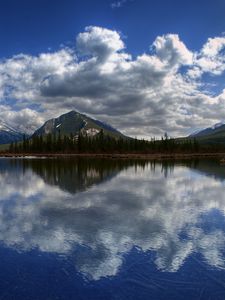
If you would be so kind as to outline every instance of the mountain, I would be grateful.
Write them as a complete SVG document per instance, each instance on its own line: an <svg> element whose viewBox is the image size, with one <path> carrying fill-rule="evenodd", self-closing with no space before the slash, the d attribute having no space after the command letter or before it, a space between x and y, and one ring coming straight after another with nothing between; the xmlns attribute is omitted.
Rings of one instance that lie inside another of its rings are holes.
<svg viewBox="0 0 225 300"><path fill-rule="evenodd" d="M197 139L202 142L217 143L221 143L225 144L225 124L221 122L216 124L211 127L209 127L194 133L189 136L189 137L193 138L197 138Z"/></svg>
<svg viewBox="0 0 225 300"><path fill-rule="evenodd" d="M22 133L18 131L14 128L5 123L6 122L0 121L0 144L8 144L13 142L20 141L23 139L23 133Z"/></svg>
<svg viewBox="0 0 225 300"><path fill-rule="evenodd" d="M72 134L74 136L78 135L80 131L84 135L90 136L94 136L98 134L102 129L105 134L118 138L121 137L125 137L124 135L114 128L109 125L97 120L91 118L87 116L76 111L71 111L67 113L60 116L56 118L51 119L45 122L44 125L34 132L33 136L44 136L48 134L59 134L68 136Z"/></svg>

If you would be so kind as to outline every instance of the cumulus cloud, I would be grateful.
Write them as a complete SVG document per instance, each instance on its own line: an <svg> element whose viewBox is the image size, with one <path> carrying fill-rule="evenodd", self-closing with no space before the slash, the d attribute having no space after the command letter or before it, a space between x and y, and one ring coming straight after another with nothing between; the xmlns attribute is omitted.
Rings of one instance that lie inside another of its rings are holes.
<svg viewBox="0 0 225 300"><path fill-rule="evenodd" d="M110 30L103 28L90 26L85 28L85 32L84 33L80 33L77 38L77 47L80 52L84 55L86 54L95 56L103 62L107 60L112 54L124 48L124 44L121 39L119 34L115 31Z"/></svg>
<svg viewBox="0 0 225 300"><path fill-rule="evenodd" d="M180 269L190 255L198 252L211 267L225 269L224 257L225 237L224 229L220 223L204 231L204 226L212 212L216 211L224 217L225 211L224 180L224 169L214 162L209 165L204 161L189 168L180 165L172 169L160 164L147 164L143 171L143 166L130 167L117 174L119 169L115 166L109 170L102 170L103 178L109 177L111 179L101 183L99 170L91 162L87 171L77 167L76 163L73 167L61 169L54 161L52 168L39 161L24 162L20 160L13 164L9 161L0 162L0 187L2 192L0 196L0 241L8 247L28 251L34 248L44 252L50 252L69 255L74 261L76 269L93 280L98 280L102 277L115 276L123 264L123 256L128 254L134 246L144 252L154 251L156 255L154 262L157 269L161 271L174 272ZM71 195L65 187L65 179L66 185L73 184L76 177L82 190ZM73 257L73 252L76 245L85 246L85 251L78 251ZM90 180L99 184L89 185Z"/></svg>
<svg viewBox="0 0 225 300"><path fill-rule="evenodd" d="M155 48L156 52L156 54L163 62L167 63L169 67L184 65L192 65L193 63L193 53L187 49L187 48L184 43L180 40L178 35L174 34L169 34L159 37L157 37L153 44Z"/></svg>
<svg viewBox="0 0 225 300"><path fill-rule="evenodd" d="M220 110L224 103L223 93L213 96L204 88L204 83L201 79L203 74L220 75L225 71L224 41L223 37L210 38L198 52L193 52L182 42L177 34L166 34L155 38L148 53L140 54L135 58L128 52L119 32L104 28L89 25L85 30L77 36L75 46L71 48L65 48L53 53L42 53L37 56L22 54L0 61L0 105L8 107L8 114L5 113L5 118L12 112L17 114L21 110L29 108L39 115L38 120L55 117L71 109L75 109L110 123L128 135L143 137L160 136L166 131L173 136L188 134L194 127L205 127L225 119L224 109ZM38 122L33 122L32 128L36 127ZM13 100L13 105L9 105L9 102ZM213 106L214 113L210 112Z"/></svg>
<svg viewBox="0 0 225 300"><path fill-rule="evenodd" d="M200 77L205 73L209 73L215 75L221 75L225 70L225 38L223 37L216 37L214 38L209 38L199 53L196 53L195 57L194 66L189 72L190 75L194 77Z"/></svg>

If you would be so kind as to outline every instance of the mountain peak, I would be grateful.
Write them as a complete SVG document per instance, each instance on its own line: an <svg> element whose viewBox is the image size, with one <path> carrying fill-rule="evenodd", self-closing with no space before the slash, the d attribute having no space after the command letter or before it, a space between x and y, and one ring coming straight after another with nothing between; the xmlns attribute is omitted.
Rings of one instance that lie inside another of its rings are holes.
<svg viewBox="0 0 225 300"><path fill-rule="evenodd" d="M79 112L75 110L70 110L72 111L69 111L59 116L68 115L72 115L81 114Z"/></svg>
<svg viewBox="0 0 225 300"><path fill-rule="evenodd" d="M125 137L119 131L109 125L102 122L94 119L84 114L82 114L74 110L70 110L72 111L67 112L56 118L51 119L45 122L45 124L37 130L35 132L33 135L36 136L51 134L59 134L68 136L72 134L75 137L80 133L86 136L90 136L92 137L98 134L102 129L105 134L116 137L116 138L121 137Z"/></svg>

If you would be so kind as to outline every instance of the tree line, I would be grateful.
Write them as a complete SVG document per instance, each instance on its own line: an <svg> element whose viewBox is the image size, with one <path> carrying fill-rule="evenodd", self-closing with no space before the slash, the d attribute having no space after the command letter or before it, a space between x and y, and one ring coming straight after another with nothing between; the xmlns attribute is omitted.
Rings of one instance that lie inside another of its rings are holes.
<svg viewBox="0 0 225 300"><path fill-rule="evenodd" d="M58 134L48 134L44 136L34 136L30 138L23 137L23 141L12 143L9 148L9 152L14 153L180 153L178 152L185 153L198 152L202 150L200 145L196 139L182 139L180 140L171 138L170 139L166 133L160 140L153 138L150 141L148 140L133 138L127 138L123 137L117 138L107 135L102 130L94 137L89 137L80 133L76 136L70 134L70 136Z"/></svg>

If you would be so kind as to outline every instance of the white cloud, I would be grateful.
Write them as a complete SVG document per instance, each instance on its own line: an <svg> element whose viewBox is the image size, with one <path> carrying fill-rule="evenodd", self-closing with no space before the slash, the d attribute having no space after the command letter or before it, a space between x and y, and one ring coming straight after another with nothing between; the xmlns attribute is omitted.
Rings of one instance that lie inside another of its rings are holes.
<svg viewBox="0 0 225 300"><path fill-rule="evenodd" d="M216 57L220 52L221 51L225 48L225 37L217 37L215 38L209 38L207 42L203 47L201 51L201 53L203 56L210 57Z"/></svg>
<svg viewBox="0 0 225 300"><path fill-rule="evenodd" d="M91 26L85 28L85 32L84 33L80 33L77 38L77 47L79 51L80 51L82 55L92 55L98 58L101 62L105 62L108 58L109 59L112 54L124 48L124 44L120 37L120 35L115 31L110 30L103 28Z"/></svg>
<svg viewBox="0 0 225 300"><path fill-rule="evenodd" d="M7 106L9 112L16 114L21 110L29 108L38 116L38 122L33 122L32 128L38 125L40 120L57 116L71 109L75 109L110 123L127 134L148 137L155 135L160 136L166 131L173 136L188 134L192 128L209 126L225 118L225 112L223 108L224 100L223 94L216 96L210 96L208 92L202 90L204 83L200 78L205 72L214 75L220 75L225 71L224 38L217 37L209 39L199 52L193 52L182 42L177 34L169 34L157 37L150 47L151 51L134 58L126 51L125 43L117 31L94 26L90 26L77 36L76 43L76 49L65 48L53 53L43 53L37 56L21 54L0 62L0 105ZM13 105L8 105L8 99L13 101ZM41 113L36 112L33 107L37 107Z"/></svg>
<svg viewBox="0 0 225 300"><path fill-rule="evenodd" d="M193 53L189 50L187 48L184 43L180 40L178 35L174 34L168 34L163 36L157 37L153 44L155 48L156 54L164 63L167 63L169 67L185 65L192 65L193 63Z"/></svg>
<svg viewBox="0 0 225 300"><path fill-rule="evenodd" d="M225 70L225 37L216 37L214 38L209 38L200 51L200 52L195 54L194 67L189 71L189 75L193 77L194 78L200 77L205 73L207 73L215 75L221 75Z"/></svg>

